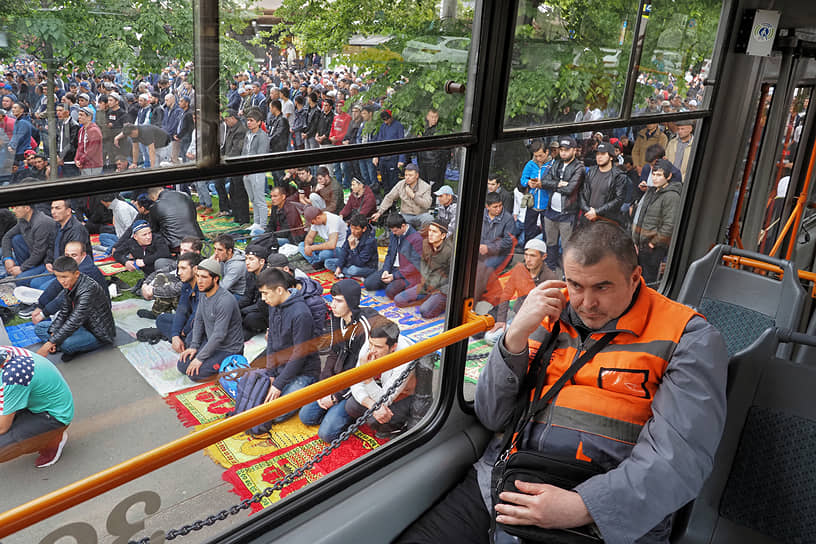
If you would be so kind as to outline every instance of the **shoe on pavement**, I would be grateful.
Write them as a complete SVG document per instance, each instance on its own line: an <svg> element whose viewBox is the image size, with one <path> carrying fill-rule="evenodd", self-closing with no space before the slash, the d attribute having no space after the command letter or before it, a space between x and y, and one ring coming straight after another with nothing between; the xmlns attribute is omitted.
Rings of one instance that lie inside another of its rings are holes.
<svg viewBox="0 0 816 544"><path fill-rule="evenodd" d="M37 308L37 304L21 304L18 308L16 314L21 318L26 319L30 319L33 313Z"/></svg>
<svg viewBox="0 0 816 544"><path fill-rule="evenodd" d="M61 360L63 363L67 363L73 360L78 354L79 353L69 353L63 352L62 357L61 355Z"/></svg>
<svg viewBox="0 0 816 544"><path fill-rule="evenodd" d="M57 462L60 458L68 437L67 431L63 431L61 439L58 445L54 447L47 448L41 451L39 456L35 462L35 468L45 468L51 466Z"/></svg>

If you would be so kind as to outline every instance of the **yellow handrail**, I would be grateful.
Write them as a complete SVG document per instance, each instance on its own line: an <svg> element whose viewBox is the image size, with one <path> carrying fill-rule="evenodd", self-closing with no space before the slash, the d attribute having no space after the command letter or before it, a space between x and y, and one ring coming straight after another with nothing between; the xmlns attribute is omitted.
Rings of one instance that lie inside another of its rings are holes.
<svg viewBox="0 0 816 544"><path fill-rule="evenodd" d="M775 265L766 262L753 259L747 257L743 257L731 255L723 255L722 260L727 262L736 266L746 266L755 268L770 272L783 274L783 269ZM812 284L811 296L816 299L816 273L803 270L797 270L797 274L800 280L808 281Z"/></svg>
<svg viewBox="0 0 816 544"><path fill-rule="evenodd" d="M377 375L491 328L494 322L493 317L476 315L472 311L473 302L470 298L465 304L464 324L443 332L436 336L405 348L369 363L334 376L260 406L218 422L154 449L0 514L0 539L5 537L173 462L226 438L336 392Z"/></svg>

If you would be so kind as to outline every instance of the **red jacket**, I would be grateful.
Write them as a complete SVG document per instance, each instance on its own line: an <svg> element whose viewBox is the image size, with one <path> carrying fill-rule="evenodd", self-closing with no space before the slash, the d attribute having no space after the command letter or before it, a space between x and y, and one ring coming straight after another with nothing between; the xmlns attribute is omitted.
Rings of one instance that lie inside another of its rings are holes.
<svg viewBox="0 0 816 544"><path fill-rule="evenodd" d="M335 115L331 131L330 132L330 141L335 145L341 145L344 138L348 130L348 128L351 122L351 116L347 113L341 111L341 112Z"/></svg>
<svg viewBox="0 0 816 544"><path fill-rule="evenodd" d="M89 125L79 127L77 150L75 157L76 166L81 169L98 168L103 167L102 140L101 129L92 121Z"/></svg>
<svg viewBox="0 0 816 544"><path fill-rule="evenodd" d="M9 139L11 139L13 134L15 119L8 114L4 116L3 130L4 129Z"/></svg>

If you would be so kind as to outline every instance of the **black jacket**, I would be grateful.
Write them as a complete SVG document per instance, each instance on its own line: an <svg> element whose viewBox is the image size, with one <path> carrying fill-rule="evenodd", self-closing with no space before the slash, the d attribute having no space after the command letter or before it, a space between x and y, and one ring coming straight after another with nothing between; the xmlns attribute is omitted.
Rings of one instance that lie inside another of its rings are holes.
<svg viewBox="0 0 816 544"><path fill-rule="evenodd" d="M334 113L330 112L327 114L322 111L318 112L317 130L316 135L325 136L324 145L329 143L328 137L329 138L333 123L334 117Z"/></svg>
<svg viewBox="0 0 816 544"><path fill-rule="evenodd" d="M231 157L240 156L242 151L247 129L243 122L239 120L235 125L231 127L227 126L223 143L222 144L222 154L226 157Z"/></svg>
<svg viewBox="0 0 816 544"><path fill-rule="evenodd" d="M438 168L446 166L450 159L450 150L446 149L442 149L440 150L430 150L418 152L417 157L417 161L420 168ZM426 126L422 136L427 137L436 135L438 125L431 127ZM508 211L512 214L512 209Z"/></svg>
<svg viewBox="0 0 816 544"><path fill-rule="evenodd" d="M115 260L123 265L129 260L144 259L144 265L141 269L146 278L155 271L155 261L160 258L170 258L170 251L164 239L160 236L154 236L151 245L144 247L140 246L134 238L127 239L114 254Z"/></svg>
<svg viewBox="0 0 816 544"><path fill-rule="evenodd" d="M288 120L282 115L274 116L270 114L270 117L268 125L269 143L269 152L279 152L286 151L289 142L290 134L290 130Z"/></svg>
<svg viewBox="0 0 816 544"><path fill-rule="evenodd" d="M110 299L99 284L87 275L80 273L79 278L72 289L64 291L65 296L59 313L49 328L49 340L58 347L79 328L84 327L102 342L112 343L116 334Z"/></svg>
<svg viewBox="0 0 816 544"><path fill-rule="evenodd" d="M579 208L578 197L582 186L584 182L586 173L584 165L580 160L576 159L566 165L559 159L554 162L547 173L542 180L542 188L561 195L563 203L561 213L568 214L576 214ZM567 185L560 187L558 185L562 180L567 182ZM552 196L550 199L550 207L552 210Z"/></svg>
<svg viewBox="0 0 816 544"><path fill-rule="evenodd" d="M307 115L307 125L305 131L307 138L312 138L316 136L318 132L318 128L319 120L322 115L319 106L314 107L309 109Z"/></svg>
<svg viewBox="0 0 816 544"><path fill-rule="evenodd" d="M371 327L370 320L379 313L371 307L364 307L352 312L352 321L346 328L345 335L341 330L340 318L332 316L329 322L329 334L331 341L329 352L320 374L320 381L356 367L361 349L367 342ZM346 388L331 395L336 403L349 396L350 390Z"/></svg>
<svg viewBox="0 0 816 544"><path fill-rule="evenodd" d="M195 236L201 239L205 239L197 220L195 205L189 196L180 192L171 190L163 190L150 210L150 224L155 238L159 235L164 238L169 248L177 248L184 237Z"/></svg>
<svg viewBox="0 0 816 544"><path fill-rule="evenodd" d="M592 166L580 191L579 198L579 207L585 213L594 206L597 215L611 220L622 226L624 224L621 214L621 207L625 199L628 182L626 175L617 168L613 166L607 179L602 176L597 166ZM604 180L609 182L599 186Z"/></svg>
<svg viewBox="0 0 816 544"><path fill-rule="evenodd" d="M87 255L93 256L93 250L90 241L90 237L87 229L76 217L72 215L65 226L61 227L58 223L55 223L55 234L54 243L46 258L46 263L53 263L54 260L64 254L66 244L71 241L79 241L83 243L85 247L85 251Z"/></svg>
<svg viewBox="0 0 816 544"><path fill-rule="evenodd" d="M45 263L48 255L52 251L55 232L55 221L39 211L35 210L32 214L30 221L18 220L16 225L6 232L2 240L2 252L5 257L10 257L12 253L12 239L15 235L20 234L28 247L30 254L29 258L18 264L23 272Z"/></svg>
<svg viewBox="0 0 816 544"><path fill-rule="evenodd" d="M281 209L276 206L270 206L270 214L266 229L267 233L277 233L278 237L288 239L290 243L297 244L304 240L305 236L305 232L304 225L297 207L297 205L287 200Z"/></svg>

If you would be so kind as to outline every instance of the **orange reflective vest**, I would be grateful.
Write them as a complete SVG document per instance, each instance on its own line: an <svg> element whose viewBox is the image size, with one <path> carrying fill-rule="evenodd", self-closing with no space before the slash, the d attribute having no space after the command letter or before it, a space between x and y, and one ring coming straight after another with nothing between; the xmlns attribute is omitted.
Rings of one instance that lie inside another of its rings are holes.
<svg viewBox="0 0 816 544"><path fill-rule="evenodd" d="M534 416L535 422L574 431L583 436L591 435L629 445L635 443L642 427L652 416L651 404L665 371L689 320L698 314L688 307L668 299L650 288L642 281L636 301L628 311L603 331L589 335L583 342L575 328L562 320L555 350L547 368L547 379L542 395L592 343L611 330L619 331L611 343L580 369L573 379L567 383L550 404ZM531 358L552 326L546 319L540 329L529 339ZM578 458L582 459L581 446L579 442Z"/></svg>

